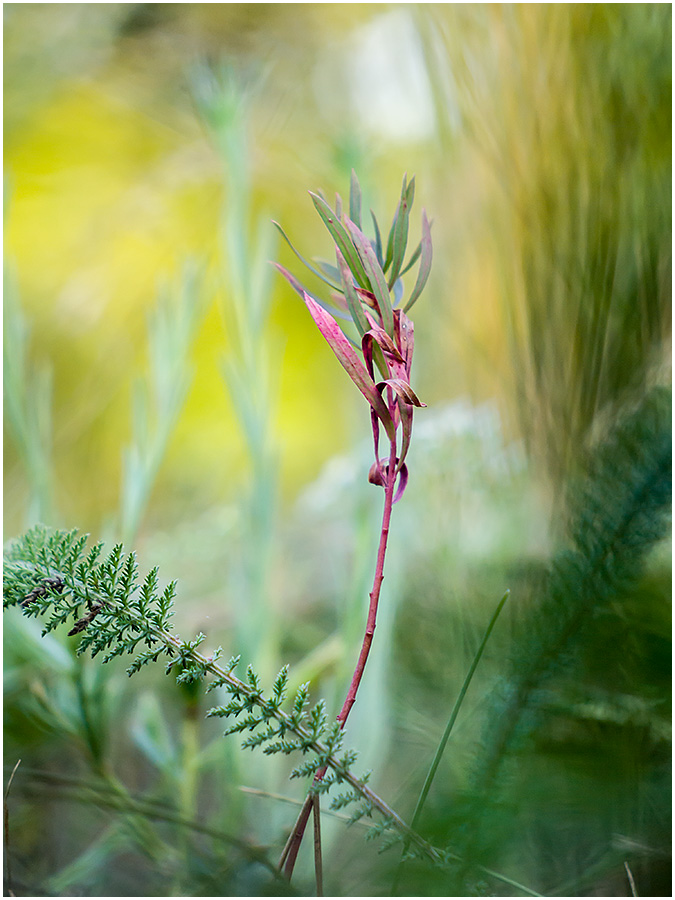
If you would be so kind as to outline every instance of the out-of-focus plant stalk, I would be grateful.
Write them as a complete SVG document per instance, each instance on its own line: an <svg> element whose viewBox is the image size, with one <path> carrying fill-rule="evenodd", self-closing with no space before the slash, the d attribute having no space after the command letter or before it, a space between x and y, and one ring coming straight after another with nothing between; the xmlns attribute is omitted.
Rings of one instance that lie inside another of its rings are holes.
<svg viewBox="0 0 675 900"><path fill-rule="evenodd" d="M53 495L53 477L51 456L52 438L51 403L52 398L51 371L45 364L34 370L28 360L28 347L29 327L22 313L15 277L4 267L3 327L3 386L6 420L20 452L28 483L29 497L26 513L26 524L31 525L37 522L52 523L55 515Z"/></svg>
<svg viewBox="0 0 675 900"><path fill-rule="evenodd" d="M192 376L189 355L203 309L200 294L201 281L199 269L194 262L185 264L178 286L161 290L159 300L149 319L148 334L150 364L147 376L137 381L134 391L132 440L124 452L120 523L120 531L123 542L133 543L137 534L172 433L184 403Z"/></svg>
<svg viewBox="0 0 675 900"><path fill-rule="evenodd" d="M277 506L279 452L273 431L274 395L278 374L273 372L270 360L273 355L268 332L268 322L271 291L271 273L268 261L275 251L275 240L266 215L259 217L252 237L252 208L248 133L248 99L245 88L227 70L217 74L202 68L195 76L195 96L222 162L226 189L222 218L221 275L223 319L231 346L223 367L226 382L241 429L251 469L249 490L241 507L243 526L238 564L240 583L233 585L231 597L236 604L235 641L245 658L250 659L266 679L272 676L277 660L278 618L270 588L270 568L272 559Z"/></svg>

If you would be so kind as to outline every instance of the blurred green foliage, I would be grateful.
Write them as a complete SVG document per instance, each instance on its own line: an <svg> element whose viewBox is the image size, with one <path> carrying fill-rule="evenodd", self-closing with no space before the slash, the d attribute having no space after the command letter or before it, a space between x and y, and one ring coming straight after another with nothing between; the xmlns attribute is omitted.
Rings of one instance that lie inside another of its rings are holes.
<svg viewBox="0 0 675 900"><path fill-rule="evenodd" d="M5 290L5 534L11 537L37 518L111 538L136 532L142 569L156 564L180 582L176 629L255 657L270 672L291 661L291 677L338 707L360 642L378 527L378 494L365 482L370 461L368 414L297 299L262 263L274 250L270 218L281 220L301 252L328 254L307 190L346 191L352 166L358 170L368 207L394 208L403 171L416 175L418 203L433 217L434 265L425 303L416 305L415 389L430 408L417 415L409 461L411 481L393 524L380 621L348 738L378 792L409 819L450 711L499 595L512 590L452 734L419 828L423 836L543 893L627 895L627 863L640 895L670 895L670 558L662 516L667 479L649 479L649 460L670 452L668 419L671 258L671 9L669 5L5 4L6 285ZM134 685L114 663L105 668L75 657L72 644L8 613L5 624L5 778L21 757L8 798L12 887L19 894L257 895L286 889L258 859L261 843L274 861L297 809L303 790L286 782L287 771L245 754L209 720L204 699L147 670ZM398 865L396 850L379 856L360 831L326 816L326 890L332 894L388 894ZM578 522L592 526L617 504L637 517L659 503L658 534L612 552L608 580L584 579ZM406 862L402 894L509 893L479 869L436 870ZM176 325L185 260L196 259L200 276L174 341L161 323ZM494 735L502 710L515 711L513 736ZM297 890L311 891L310 860L302 857ZM624 435L641 423L643 452ZM585 611L578 629L565 629L576 608Z"/></svg>

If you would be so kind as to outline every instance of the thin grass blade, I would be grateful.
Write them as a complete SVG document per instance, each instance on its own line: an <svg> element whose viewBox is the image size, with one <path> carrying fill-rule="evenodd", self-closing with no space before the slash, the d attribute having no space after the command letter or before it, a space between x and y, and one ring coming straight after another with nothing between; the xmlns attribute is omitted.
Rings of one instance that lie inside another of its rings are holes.
<svg viewBox="0 0 675 900"><path fill-rule="evenodd" d="M341 290L339 284L332 280L326 274L322 272L305 259L293 245L280 224L272 219L272 223L276 228L299 260L312 272L330 287L336 290Z"/></svg>
<svg viewBox="0 0 675 900"><path fill-rule="evenodd" d="M510 594L510 590L507 590L498 604L491 618L459 693L428 773L414 812L411 824L411 830L416 831L431 786L452 730L467 692L491 634L499 616ZM402 859L397 870L394 889L399 879L403 859L410 845L410 840L406 838L402 854Z"/></svg>

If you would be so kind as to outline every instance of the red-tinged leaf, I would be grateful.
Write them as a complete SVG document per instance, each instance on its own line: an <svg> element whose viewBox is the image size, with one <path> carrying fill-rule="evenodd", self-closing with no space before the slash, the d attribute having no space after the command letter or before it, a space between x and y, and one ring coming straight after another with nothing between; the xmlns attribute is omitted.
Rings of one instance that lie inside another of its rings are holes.
<svg viewBox="0 0 675 900"><path fill-rule="evenodd" d="M403 363L403 360L393 341L385 331L375 324L362 338L362 349L367 368L372 377L374 377L373 360L373 351L378 345L384 353L381 358L384 362L384 367L378 365L385 378L391 377L392 374L389 367L389 361Z"/></svg>
<svg viewBox="0 0 675 900"><path fill-rule="evenodd" d="M385 486L385 471L388 467L387 460L378 460L374 463L373 463L369 471L368 479L369 483L379 486Z"/></svg>
<svg viewBox="0 0 675 900"><path fill-rule="evenodd" d="M392 388L400 399L405 403L419 408L426 407L426 404L420 401L408 382L402 379L396 378L388 379L381 383Z"/></svg>
<svg viewBox="0 0 675 900"><path fill-rule="evenodd" d="M363 335L369 328L369 324L362 307L360 299L354 286L350 270L345 260L338 247L336 247L336 257L343 290L352 318L360 334Z"/></svg>
<svg viewBox="0 0 675 900"><path fill-rule="evenodd" d="M395 377L407 377L407 371L403 360L397 348L396 343L391 340L380 324L368 310L363 309L368 320L370 329L374 334L383 336L383 340L389 341L388 348L393 347L393 352L390 352L386 360L383 351L382 341L377 340L369 345L364 346L362 341L362 347L366 361L370 371L373 376L372 362L374 362L384 378Z"/></svg>
<svg viewBox="0 0 675 900"><path fill-rule="evenodd" d="M394 310L395 326L395 342L399 348L404 361L406 377L409 382L410 377L414 347L414 326L412 320L401 310Z"/></svg>
<svg viewBox="0 0 675 900"><path fill-rule="evenodd" d="M414 176L407 188L404 178L401 196L393 228L391 272L389 274L389 289L393 288L403 265L407 244L408 236L409 216L414 196Z"/></svg>
<svg viewBox="0 0 675 900"><path fill-rule="evenodd" d="M308 309L317 326L328 343L339 361L357 387L367 400L382 422L390 440L395 440L395 427L386 405L378 389L349 341L339 327L335 319L305 291L304 300Z"/></svg>
<svg viewBox="0 0 675 900"><path fill-rule="evenodd" d="M425 211L423 209L422 218L422 226L421 257L417 280L412 293L407 303L404 308L404 312L407 312L417 300L425 286L430 272L432 261L432 245L430 227Z"/></svg>
<svg viewBox="0 0 675 900"><path fill-rule="evenodd" d="M304 293L306 292L306 288L301 284L297 278L279 263L273 262L272 264L283 276L289 283L294 290L304 299Z"/></svg>
<svg viewBox="0 0 675 900"><path fill-rule="evenodd" d="M360 185L354 169L352 169L351 176L349 210L349 217L361 230L361 209L362 197Z"/></svg>
<svg viewBox="0 0 675 900"><path fill-rule="evenodd" d="M419 400L408 382L395 378L386 380L378 385L378 389L382 386L386 385L392 388L397 395L399 412L402 430L402 443L400 452L399 465L403 464L408 452L412 434L413 406L422 407L427 406Z"/></svg>
<svg viewBox="0 0 675 900"><path fill-rule="evenodd" d="M408 467L402 462L399 469L399 478L398 487L393 498L393 503L399 502L408 484Z"/></svg>
<svg viewBox="0 0 675 900"><path fill-rule="evenodd" d="M413 405L421 407L427 406L419 401L409 384L401 379L388 379L377 384L378 389L383 389L386 385L392 388L397 395L398 405L398 417L401 423L402 439L398 467L402 466L406 458L411 442L413 418Z"/></svg>
<svg viewBox="0 0 675 900"><path fill-rule="evenodd" d="M340 220L323 198L316 194L309 192L315 207L342 254L356 280L361 287L368 289L369 285L367 276L360 257Z"/></svg>
<svg viewBox="0 0 675 900"><path fill-rule="evenodd" d="M295 248L279 223L273 220L272 223L275 226L298 259L312 272L331 288L338 290L340 290L340 286L328 276L316 268L301 255Z"/></svg>
<svg viewBox="0 0 675 900"><path fill-rule="evenodd" d="M384 274L369 240L349 218L345 217L345 225L348 230L361 261L369 281L369 285L378 302L382 319L382 325L389 335L393 337L393 312L387 284Z"/></svg>
<svg viewBox="0 0 675 900"><path fill-rule="evenodd" d="M366 304L369 307L381 315L379 305L373 292L362 288L356 288L356 291L359 296Z"/></svg>
<svg viewBox="0 0 675 900"><path fill-rule="evenodd" d="M343 206L341 197L336 191L336 203L335 210L338 221L342 219L342 210Z"/></svg>
<svg viewBox="0 0 675 900"><path fill-rule="evenodd" d="M309 293L303 285L296 279L294 275L284 268L281 264L274 262L272 264L284 277L295 291L304 299L305 293ZM317 303L327 309L334 315L347 321L351 321L351 317L339 308L330 307L322 301L309 295ZM340 295L339 299L344 303L344 299Z"/></svg>
<svg viewBox="0 0 675 900"><path fill-rule="evenodd" d="M368 478L369 483L379 486L386 487L389 465L387 459L379 459L370 467ZM397 460L397 473L399 477L398 486L393 498L394 503L400 499L404 492L408 482L408 470L406 465Z"/></svg>

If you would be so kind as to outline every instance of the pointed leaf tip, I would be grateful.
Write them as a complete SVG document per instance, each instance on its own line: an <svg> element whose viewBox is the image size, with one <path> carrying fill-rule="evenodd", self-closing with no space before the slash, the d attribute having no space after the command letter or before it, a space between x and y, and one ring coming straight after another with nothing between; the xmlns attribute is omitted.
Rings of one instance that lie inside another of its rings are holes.
<svg viewBox="0 0 675 900"><path fill-rule="evenodd" d="M341 330L336 320L318 303L305 290L303 297L306 305L317 326L333 351L338 360L356 386L364 396L383 424L390 440L395 440L395 425L389 413L387 406L373 380L370 376L351 343Z"/></svg>
<svg viewBox="0 0 675 900"><path fill-rule="evenodd" d="M417 279L411 295L407 303L404 308L404 312L408 311L420 296L427 282L431 268L433 254L430 224L428 221L424 208L422 214L422 227L421 256Z"/></svg>

